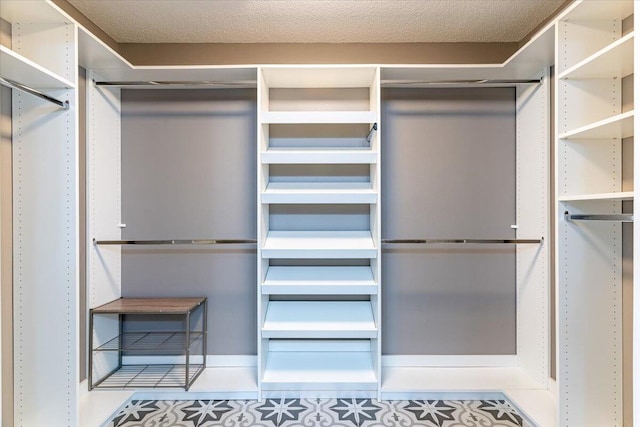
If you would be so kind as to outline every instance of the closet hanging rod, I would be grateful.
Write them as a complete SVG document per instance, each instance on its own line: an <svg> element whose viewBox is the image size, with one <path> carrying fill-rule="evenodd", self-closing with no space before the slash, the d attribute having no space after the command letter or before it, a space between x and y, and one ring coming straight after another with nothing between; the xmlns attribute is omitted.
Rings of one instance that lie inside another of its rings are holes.
<svg viewBox="0 0 640 427"><path fill-rule="evenodd" d="M0 77L0 84L8 87L13 88L32 95L38 97L56 105L63 109L65 111L69 109L69 101L61 101L32 88L22 84L6 78Z"/></svg>
<svg viewBox="0 0 640 427"><path fill-rule="evenodd" d="M377 131L378 127L377 123L374 123L369 132L366 138L367 143L368 142L371 142L372 137L374 132Z"/></svg>
<svg viewBox="0 0 640 427"><path fill-rule="evenodd" d="M539 244L543 242L545 238L541 237L540 239L381 239L382 244Z"/></svg>
<svg viewBox="0 0 640 427"><path fill-rule="evenodd" d="M95 86L114 87L127 87L150 88L158 87L173 88L183 88L206 87L213 89L220 88L257 88L257 81L245 80L247 81L94 81Z"/></svg>
<svg viewBox="0 0 640 427"><path fill-rule="evenodd" d="M252 239L191 239L157 240L96 240L94 237L93 242L96 245L216 245L239 244L256 244L258 240Z"/></svg>
<svg viewBox="0 0 640 427"><path fill-rule="evenodd" d="M540 79L497 79L493 80L489 79L470 79L466 80L385 80L381 80L381 86L386 87L395 87L399 88L404 87L428 87L432 86L455 87L461 87L479 85L488 85L496 87L503 86L511 87L509 86L532 84L539 84L543 81Z"/></svg>
<svg viewBox="0 0 640 427"><path fill-rule="evenodd" d="M570 221L598 221L621 222L634 222L633 214L571 214L567 211L565 211L564 216L565 220Z"/></svg>

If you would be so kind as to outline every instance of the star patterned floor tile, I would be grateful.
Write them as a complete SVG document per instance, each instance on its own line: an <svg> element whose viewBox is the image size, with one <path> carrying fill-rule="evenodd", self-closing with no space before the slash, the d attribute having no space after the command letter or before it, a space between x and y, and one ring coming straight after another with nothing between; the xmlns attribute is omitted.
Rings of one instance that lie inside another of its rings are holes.
<svg viewBox="0 0 640 427"><path fill-rule="evenodd" d="M430 400L378 401L371 399L328 399L324 398L306 399L285 398L281 399L265 399L261 401L239 400L154 401L148 400L133 400L113 418L107 427L532 427L506 400Z"/></svg>

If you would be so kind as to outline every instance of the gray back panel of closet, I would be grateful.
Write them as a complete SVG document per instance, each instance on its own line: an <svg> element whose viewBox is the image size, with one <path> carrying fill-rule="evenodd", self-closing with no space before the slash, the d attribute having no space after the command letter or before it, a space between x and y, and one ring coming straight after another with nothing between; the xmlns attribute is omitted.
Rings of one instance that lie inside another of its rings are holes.
<svg viewBox="0 0 640 427"><path fill-rule="evenodd" d="M255 90L124 90L122 94L122 221L128 225L123 231L123 239L156 239L233 238L256 239L256 107ZM172 246L144 247L128 246L123 251L122 278L122 294L126 297L205 296L209 299L209 354L256 354L256 256L254 247ZM135 324L128 318L128 327L135 328Z"/></svg>
<svg viewBox="0 0 640 427"><path fill-rule="evenodd" d="M515 117L514 90L509 88L472 88L468 89L387 89L382 92L382 222L383 238L514 238L515 210ZM445 246L387 248L383 253L383 321L382 326L383 354L516 354L516 331L515 252L512 246L449 245Z"/></svg>

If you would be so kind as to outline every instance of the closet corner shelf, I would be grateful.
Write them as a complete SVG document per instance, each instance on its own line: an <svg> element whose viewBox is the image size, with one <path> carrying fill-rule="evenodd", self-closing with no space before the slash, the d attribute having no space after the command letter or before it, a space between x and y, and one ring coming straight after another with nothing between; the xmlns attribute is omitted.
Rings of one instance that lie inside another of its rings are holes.
<svg viewBox="0 0 640 427"><path fill-rule="evenodd" d="M365 123L370 124L377 122L376 113L372 111L273 111L269 112L263 112L261 120L263 124L356 124Z"/></svg>
<svg viewBox="0 0 640 427"><path fill-rule="evenodd" d="M4 46L0 45L0 77L18 82L24 85L39 89L70 89L76 87L72 82L50 71L40 65Z"/></svg>
<svg viewBox="0 0 640 427"><path fill-rule="evenodd" d="M373 276L373 272L369 266L324 266L315 267L307 266L302 267L290 266L270 266L267 271L265 279L260 289L263 295L274 294L284 295L288 294L299 295L372 295L377 294L378 288Z"/></svg>
<svg viewBox="0 0 640 427"><path fill-rule="evenodd" d="M634 199L634 191L628 192L617 192L609 193L589 194L566 196L561 196L557 198L561 202L569 202L592 201L628 201Z"/></svg>
<svg viewBox="0 0 640 427"><path fill-rule="evenodd" d="M298 259L331 258L335 259L342 258L377 258L377 250L370 231L269 231L262 248L262 258L283 258Z"/></svg>
<svg viewBox="0 0 640 427"><path fill-rule="evenodd" d="M571 67L559 75L560 80L598 78L621 78L633 73L634 49L634 32L631 32L592 55Z"/></svg>
<svg viewBox="0 0 640 427"><path fill-rule="evenodd" d="M262 329L262 338L294 339L368 339L377 337L377 330L373 315L371 303L367 301L270 301L268 305Z"/></svg>
<svg viewBox="0 0 640 427"><path fill-rule="evenodd" d="M581 127L567 132L561 133L558 137L562 139L622 139L630 137L634 135L634 111L632 110Z"/></svg>
<svg viewBox="0 0 640 427"><path fill-rule="evenodd" d="M261 162L264 164L376 164L378 153L367 147L359 148L346 148L336 147L334 148L315 149L299 148L270 148L261 154Z"/></svg>
<svg viewBox="0 0 640 427"><path fill-rule="evenodd" d="M607 0L605 1L583 1L573 10L569 14L563 18L563 21L568 21L597 20L601 21L612 20L622 20L633 14L634 10L633 1L625 0Z"/></svg>
<svg viewBox="0 0 640 427"><path fill-rule="evenodd" d="M261 197L262 203L269 204L274 204L278 203L285 204L367 204L376 203L378 194L374 191L369 182L272 182L267 185L266 191L262 192Z"/></svg>

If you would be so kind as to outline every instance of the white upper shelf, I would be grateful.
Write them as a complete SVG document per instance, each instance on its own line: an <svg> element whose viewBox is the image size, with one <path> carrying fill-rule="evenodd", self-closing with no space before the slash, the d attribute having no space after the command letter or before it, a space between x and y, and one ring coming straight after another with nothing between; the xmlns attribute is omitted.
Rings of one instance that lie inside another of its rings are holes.
<svg viewBox="0 0 640 427"><path fill-rule="evenodd" d="M5 47L0 44L0 76L5 78L35 89L57 89L74 88L75 86L72 82L46 69L40 65Z"/></svg>
<svg viewBox="0 0 640 427"><path fill-rule="evenodd" d="M58 11L56 6L52 2L46 1L33 1L25 2L25 0L2 0L0 3L0 18L1 18L12 24L18 23L27 24L44 24L65 25L71 21Z"/></svg>
<svg viewBox="0 0 640 427"><path fill-rule="evenodd" d="M264 281L261 286L262 294L332 295L349 294L377 294L377 286L371 268L367 266L306 266L302 267L292 266L271 266L268 270Z"/></svg>
<svg viewBox="0 0 640 427"><path fill-rule="evenodd" d="M376 203L377 199L377 194L373 189L370 182L273 182L268 184L266 191L262 193L261 198L262 203L301 204L365 204Z"/></svg>
<svg viewBox="0 0 640 427"><path fill-rule="evenodd" d="M371 235L370 231L269 231L262 249L262 258L282 258L301 259L324 258L377 258L377 250Z"/></svg>
<svg viewBox="0 0 640 427"><path fill-rule="evenodd" d="M592 55L560 74L559 79L565 79L606 78L621 78L633 73L634 51L634 31L623 37Z"/></svg>
<svg viewBox="0 0 640 427"><path fill-rule="evenodd" d="M374 321L371 303L367 301L271 301L268 305L266 314L262 329L262 338L336 338L340 339L349 338L375 338L377 334L377 329Z"/></svg>
<svg viewBox="0 0 640 427"><path fill-rule="evenodd" d="M634 191L628 192L619 192L607 193L589 194L565 196L561 196L557 199L562 202L590 201L626 201L634 199Z"/></svg>
<svg viewBox="0 0 640 427"><path fill-rule="evenodd" d="M261 160L263 164L373 164L377 162L377 153L367 147L359 148L343 148L337 147L335 148L316 149L298 148L270 148L261 154Z"/></svg>
<svg viewBox="0 0 640 427"><path fill-rule="evenodd" d="M375 86L376 67L368 66L333 65L325 66L321 66L313 65L309 66L301 65L294 65L290 66L262 67L262 74L266 86L270 88L348 88L371 87Z"/></svg>
<svg viewBox="0 0 640 427"><path fill-rule="evenodd" d="M621 20L633 14L634 10L634 2L627 0L609 0L599 1L585 0L587 1L578 2L574 8L569 9L561 19L562 20L580 21L581 20L612 20L616 19Z"/></svg>
<svg viewBox="0 0 640 427"><path fill-rule="evenodd" d="M634 135L634 111L630 111L592 123L570 131L560 134L558 138L565 139L621 139L630 137Z"/></svg>
<svg viewBox="0 0 640 427"><path fill-rule="evenodd" d="M346 124L373 123L377 121L375 112L371 111L271 111L262 113L262 123L267 124Z"/></svg>

